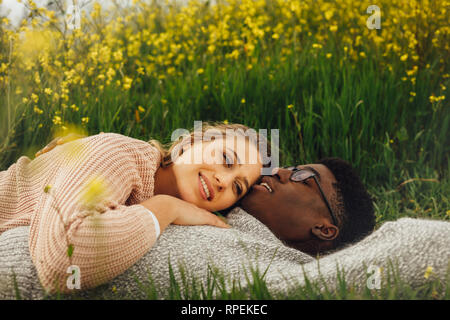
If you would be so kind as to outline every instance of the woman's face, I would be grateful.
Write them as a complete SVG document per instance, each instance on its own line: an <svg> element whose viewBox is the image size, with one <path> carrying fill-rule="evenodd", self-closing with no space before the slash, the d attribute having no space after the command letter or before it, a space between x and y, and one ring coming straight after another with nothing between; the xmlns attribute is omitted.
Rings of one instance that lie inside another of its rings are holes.
<svg viewBox="0 0 450 320"><path fill-rule="evenodd" d="M173 162L173 170L180 198L196 205L201 208L211 211L218 211L230 207L243 197L260 176L262 167L261 160L256 146L244 137L218 139L208 142L195 143Z"/></svg>

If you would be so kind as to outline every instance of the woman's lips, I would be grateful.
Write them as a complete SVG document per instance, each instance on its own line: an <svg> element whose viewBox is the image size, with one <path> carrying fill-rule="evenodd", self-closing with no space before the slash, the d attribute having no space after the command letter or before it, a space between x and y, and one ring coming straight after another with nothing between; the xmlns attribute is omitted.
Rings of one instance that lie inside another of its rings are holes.
<svg viewBox="0 0 450 320"><path fill-rule="evenodd" d="M200 174L198 178L198 182L199 190L201 195L204 200L208 200L204 190L203 187L203 186L200 179Z"/></svg>
<svg viewBox="0 0 450 320"><path fill-rule="evenodd" d="M205 199L203 200L212 201L213 199L215 194L210 182L209 181L205 176L200 173L199 172L199 177L198 182L200 190L201 196ZM207 196L204 189L203 190L203 185L201 181L200 176L204 181L208 189L210 195L209 199Z"/></svg>

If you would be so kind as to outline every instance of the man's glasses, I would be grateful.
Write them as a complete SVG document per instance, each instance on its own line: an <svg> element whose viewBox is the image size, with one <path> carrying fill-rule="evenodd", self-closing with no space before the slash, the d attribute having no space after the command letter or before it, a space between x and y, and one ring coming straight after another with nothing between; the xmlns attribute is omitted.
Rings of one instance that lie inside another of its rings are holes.
<svg viewBox="0 0 450 320"><path fill-rule="evenodd" d="M333 222L334 225L338 226L336 216L331 208L330 204L323 191L319 182L317 178L317 174L311 170L309 169L299 169L295 167L286 167L284 168L292 171L292 172L290 176L290 180L296 182L303 182L307 180L308 179L313 178L317 185L323 199L329 211L332 218Z"/></svg>

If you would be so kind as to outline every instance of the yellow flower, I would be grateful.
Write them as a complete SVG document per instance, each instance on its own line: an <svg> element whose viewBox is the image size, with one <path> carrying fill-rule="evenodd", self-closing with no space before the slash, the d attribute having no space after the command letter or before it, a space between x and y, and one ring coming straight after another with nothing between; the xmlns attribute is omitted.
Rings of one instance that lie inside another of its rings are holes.
<svg viewBox="0 0 450 320"><path fill-rule="evenodd" d="M39 98L36 94L32 93L31 95L31 99L32 99L34 103L37 103L39 99Z"/></svg>
<svg viewBox="0 0 450 320"><path fill-rule="evenodd" d="M145 108L143 108L143 107L139 105L138 108L139 112L143 113L144 111L145 113Z"/></svg>
<svg viewBox="0 0 450 320"><path fill-rule="evenodd" d="M131 87L131 85L133 81L134 80L128 77L126 75L123 80L123 89L125 90L129 90Z"/></svg>
<svg viewBox="0 0 450 320"><path fill-rule="evenodd" d="M52 122L56 125L60 125L62 124L62 120L60 116L56 116L56 114L52 120Z"/></svg>
<svg viewBox="0 0 450 320"><path fill-rule="evenodd" d="M204 91L208 90L209 86L205 84L203 87L203 90L206 90Z"/></svg>
<svg viewBox="0 0 450 320"><path fill-rule="evenodd" d="M44 91L44 93L48 94L46 95L51 95L53 91L49 88L45 88Z"/></svg>
<svg viewBox="0 0 450 320"><path fill-rule="evenodd" d="M203 68L199 68L197 71L197 75L198 73L199 75L204 73L204 69Z"/></svg>
<svg viewBox="0 0 450 320"><path fill-rule="evenodd" d="M450 217L450 210L447 210L446 213L446 215Z"/></svg>
<svg viewBox="0 0 450 320"><path fill-rule="evenodd" d="M425 280L426 278L427 280L432 273L432 269L433 270L432 266L428 266L425 272L424 276Z"/></svg>
<svg viewBox="0 0 450 320"><path fill-rule="evenodd" d="M338 30L338 26L337 25L334 25L330 26L329 30L333 32L336 32Z"/></svg>
<svg viewBox="0 0 450 320"><path fill-rule="evenodd" d="M209 45L207 49L209 53L213 53L215 50L216 46L211 44L212 45Z"/></svg>
<svg viewBox="0 0 450 320"><path fill-rule="evenodd" d="M245 98L242 98L241 103L243 104L247 103L246 102Z"/></svg>
<svg viewBox="0 0 450 320"><path fill-rule="evenodd" d="M410 92L410 95L414 97L416 96L416 93L414 92Z"/></svg>
<svg viewBox="0 0 450 320"><path fill-rule="evenodd" d="M233 59L237 60L238 59L240 54L239 55L239 50L236 49L234 50L230 53L225 55L227 57L225 58Z"/></svg>
<svg viewBox="0 0 450 320"><path fill-rule="evenodd" d="M276 40L279 39L279 35L276 33L275 32L272 36L272 38Z"/></svg>
<svg viewBox="0 0 450 320"><path fill-rule="evenodd" d="M113 53L113 56L114 60L119 62L120 61L123 59L122 51L117 51Z"/></svg>
<svg viewBox="0 0 450 320"><path fill-rule="evenodd" d="M314 43L312 46L313 48L318 49L322 48L322 45L320 44Z"/></svg>
<svg viewBox="0 0 450 320"><path fill-rule="evenodd" d="M33 111L38 114L42 114L43 112L43 110L39 109L38 106L35 105Z"/></svg>
<svg viewBox="0 0 450 320"><path fill-rule="evenodd" d="M327 53L326 56L327 59L329 59L333 56L332 55L331 53Z"/></svg>
<svg viewBox="0 0 450 320"><path fill-rule="evenodd" d="M366 56L365 52L360 52L359 54L361 58L366 58Z"/></svg>
<svg viewBox="0 0 450 320"><path fill-rule="evenodd" d="M175 67L170 67L167 69L167 73L170 75L171 75L175 74L176 70Z"/></svg>
<svg viewBox="0 0 450 320"><path fill-rule="evenodd" d="M406 61L408 57L408 54L405 54L401 56L400 59L402 61Z"/></svg>
<svg viewBox="0 0 450 320"><path fill-rule="evenodd" d="M86 205L94 205L99 202L102 197L106 196L108 192L107 187L108 187L106 181L100 176L94 176L87 182L82 193L81 198L82 202Z"/></svg>
<svg viewBox="0 0 450 320"><path fill-rule="evenodd" d="M226 118L223 122L224 124L228 124L229 123L227 119ZM449 209L449 211L450 211L450 210Z"/></svg>
<svg viewBox="0 0 450 320"><path fill-rule="evenodd" d="M35 72L34 79L36 83L36 84L40 84L41 82L40 76L38 72Z"/></svg>
<svg viewBox="0 0 450 320"><path fill-rule="evenodd" d="M289 104L287 107L289 109L291 109L295 106L293 104Z"/></svg>
<svg viewBox="0 0 450 320"><path fill-rule="evenodd" d="M83 124L85 124L89 122L89 117L82 117L81 119Z"/></svg>
<svg viewBox="0 0 450 320"><path fill-rule="evenodd" d="M417 73L418 67L416 66L414 66L413 69L409 70L406 71L407 75L410 76L415 75L413 74Z"/></svg>
<svg viewBox="0 0 450 320"><path fill-rule="evenodd" d="M110 80L116 75L116 71L114 69L110 68L109 68L106 74L109 80Z"/></svg>

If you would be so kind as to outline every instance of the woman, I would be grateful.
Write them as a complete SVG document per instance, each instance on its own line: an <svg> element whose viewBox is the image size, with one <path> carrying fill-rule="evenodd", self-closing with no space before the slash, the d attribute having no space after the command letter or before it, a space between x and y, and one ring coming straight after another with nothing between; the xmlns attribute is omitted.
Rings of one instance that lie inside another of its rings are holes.
<svg viewBox="0 0 450 320"><path fill-rule="evenodd" d="M242 125L228 124L202 126L201 136L211 128L222 134L222 138L196 144L196 132L192 132L188 138L174 143L168 151L157 142L150 143L113 133L99 134L74 141L32 160L23 156L5 171L0 172L0 233L18 226L30 225L29 245L30 253L42 285L48 292L68 292L66 281L73 266L80 269L82 289L93 287L110 280L125 271L153 246L158 236L169 224L190 225L211 225L219 227L228 227L224 222L210 212L226 209L238 201L259 178L262 165L259 157L256 163L239 163L238 159L248 159L253 153L259 155L257 145L242 133L248 128ZM224 135L227 130L242 129L234 139ZM245 148L236 148L235 142L245 142ZM202 154L201 161L192 161L198 153ZM227 160L218 162L218 158Z"/></svg>

